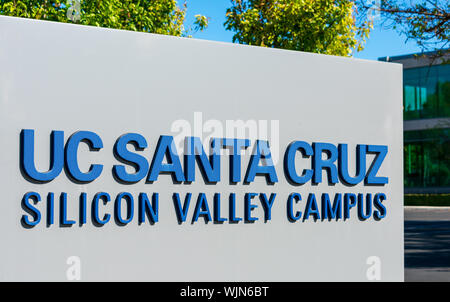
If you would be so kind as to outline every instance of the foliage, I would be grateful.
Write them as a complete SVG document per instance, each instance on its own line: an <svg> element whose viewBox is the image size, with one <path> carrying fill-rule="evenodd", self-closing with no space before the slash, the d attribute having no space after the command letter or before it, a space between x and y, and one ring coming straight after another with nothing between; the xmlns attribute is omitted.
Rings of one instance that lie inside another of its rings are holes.
<svg viewBox="0 0 450 302"><path fill-rule="evenodd" d="M0 14L12 16L45 20L64 22L74 22L79 24L97 26L128 30L180 36L185 36L189 34L185 29L183 24L185 19L186 7L186 3L182 8L178 8L176 0L79 0L55 1L17 0L13 1L9 0L0 0ZM207 18L197 14L195 24L195 30L203 30L207 25Z"/></svg>
<svg viewBox="0 0 450 302"><path fill-rule="evenodd" d="M450 206L450 194L405 194L404 197L404 205L407 206Z"/></svg>
<svg viewBox="0 0 450 302"><path fill-rule="evenodd" d="M353 50L361 51L372 25L369 21L357 23L354 17L354 5L352 1L342 0L231 0L232 6L226 11L226 29L236 32L232 41L245 44L311 52L344 56L350 56Z"/></svg>
<svg viewBox="0 0 450 302"><path fill-rule="evenodd" d="M381 15L384 25L399 30L408 39L416 41L421 48L425 51L432 50L443 50L448 53L448 47L450 40L450 2L447 0L427 0L407 1L379 0L372 3L366 0L357 0L356 4L362 14L375 11Z"/></svg>

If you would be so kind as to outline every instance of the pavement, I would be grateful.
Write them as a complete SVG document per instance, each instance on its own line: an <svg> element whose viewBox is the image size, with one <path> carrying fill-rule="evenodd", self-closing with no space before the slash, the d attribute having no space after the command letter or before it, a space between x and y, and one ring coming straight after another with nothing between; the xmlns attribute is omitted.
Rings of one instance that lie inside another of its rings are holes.
<svg viewBox="0 0 450 302"><path fill-rule="evenodd" d="M404 237L405 243L405 281L409 282L436 281L441 281L450 282L450 207L405 207Z"/></svg>

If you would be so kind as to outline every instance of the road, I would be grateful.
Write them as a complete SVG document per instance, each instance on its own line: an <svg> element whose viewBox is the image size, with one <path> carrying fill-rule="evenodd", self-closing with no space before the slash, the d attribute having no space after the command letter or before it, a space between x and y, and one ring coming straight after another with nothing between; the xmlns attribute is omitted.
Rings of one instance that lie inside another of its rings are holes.
<svg viewBox="0 0 450 302"><path fill-rule="evenodd" d="M445 281L450 282L450 207L405 207L405 281Z"/></svg>

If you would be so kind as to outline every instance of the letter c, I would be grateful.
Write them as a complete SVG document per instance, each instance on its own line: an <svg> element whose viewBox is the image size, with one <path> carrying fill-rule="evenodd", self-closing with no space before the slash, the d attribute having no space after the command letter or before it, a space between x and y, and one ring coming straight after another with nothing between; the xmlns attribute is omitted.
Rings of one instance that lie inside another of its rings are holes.
<svg viewBox="0 0 450 302"><path fill-rule="evenodd" d="M78 147L80 142L84 142L88 144L90 151L97 151L104 147L101 139L96 133L88 131L78 131L69 138L65 148L65 159L66 167L71 177L77 181L84 183L90 182L96 179L101 173L103 169L103 165L95 164L90 166L89 172L85 173L81 172L79 168L77 156L78 152Z"/></svg>

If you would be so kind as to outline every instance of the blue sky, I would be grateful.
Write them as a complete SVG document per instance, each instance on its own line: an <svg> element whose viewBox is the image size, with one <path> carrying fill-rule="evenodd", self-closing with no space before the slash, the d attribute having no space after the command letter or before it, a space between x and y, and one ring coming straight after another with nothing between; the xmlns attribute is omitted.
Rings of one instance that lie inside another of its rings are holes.
<svg viewBox="0 0 450 302"><path fill-rule="evenodd" d="M224 26L226 9L230 6L230 0L187 0L188 10L187 8L186 26L192 25L196 14L206 15L210 18L208 28L203 32L198 32L193 35L194 38L218 41L228 42L232 41L233 32L225 30ZM413 41L406 43L405 38L392 29L384 29L380 24L375 24L375 28L371 33L363 51L355 54L353 57L365 59L376 60L380 57L401 55L420 52L420 48ZM177 0L180 6L185 0Z"/></svg>

